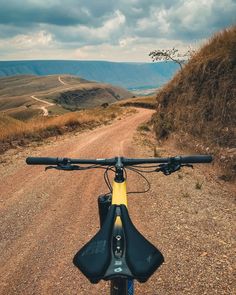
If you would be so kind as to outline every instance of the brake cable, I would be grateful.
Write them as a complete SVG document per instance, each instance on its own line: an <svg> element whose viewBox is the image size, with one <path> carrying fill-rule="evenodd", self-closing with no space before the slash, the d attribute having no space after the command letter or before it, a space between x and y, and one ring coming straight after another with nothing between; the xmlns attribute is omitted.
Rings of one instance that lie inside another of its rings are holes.
<svg viewBox="0 0 236 295"><path fill-rule="evenodd" d="M127 167L125 168L136 173L140 175L145 181L148 185L148 188L146 190L140 191L135 191L127 192L127 194L132 194L137 193L135 194L142 193L146 193L150 190L151 186L150 183L146 177L140 173L143 171L139 171L139 170L132 167Z"/></svg>
<svg viewBox="0 0 236 295"><path fill-rule="evenodd" d="M111 166L108 166L105 171L104 174L104 180L111 194L112 192L112 186L109 178L108 171L113 171L114 173L114 171Z"/></svg>
<svg viewBox="0 0 236 295"><path fill-rule="evenodd" d="M185 167L184 166L193 168L193 165L186 163L187 164L182 164L177 161L170 161L172 162L156 165L151 165L147 166L141 165L126 166L126 168L123 168L125 175L125 179L129 178L128 177L126 169L134 172L138 174L144 179L148 186L148 188L142 191L135 191L127 192L127 194L141 193L145 193L149 191L151 187L150 183L148 180L142 173L146 173L161 172L165 175L169 175L174 172L178 171L181 167ZM47 166L44 170L53 169L68 171L79 170L81 171L100 168L101 169L105 169L104 174L104 180L111 194L112 192L112 187L108 172L111 171L115 172L115 171L112 166L105 167L102 165L92 165L83 167L83 166L67 164L68 165ZM155 168L157 169L147 170L142 170L148 168Z"/></svg>

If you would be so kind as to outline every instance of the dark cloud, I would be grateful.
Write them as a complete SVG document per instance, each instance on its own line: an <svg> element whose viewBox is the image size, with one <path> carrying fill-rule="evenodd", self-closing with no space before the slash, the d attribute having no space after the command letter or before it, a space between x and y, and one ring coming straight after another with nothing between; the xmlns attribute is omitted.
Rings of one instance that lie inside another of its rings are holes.
<svg viewBox="0 0 236 295"><path fill-rule="evenodd" d="M68 1L68 4L66 5L57 1L51 5L43 5L38 2L24 1L23 6L21 1L12 0L4 2L1 6L0 13L0 24L11 24L23 26L30 24L39 24L44 23L49 24L53 24L61 26L65 26L79 24L87 24L91 18L86 8L87 7L79 6L77 5L75 0L74 6L68 5L73 1Z"/></svg>

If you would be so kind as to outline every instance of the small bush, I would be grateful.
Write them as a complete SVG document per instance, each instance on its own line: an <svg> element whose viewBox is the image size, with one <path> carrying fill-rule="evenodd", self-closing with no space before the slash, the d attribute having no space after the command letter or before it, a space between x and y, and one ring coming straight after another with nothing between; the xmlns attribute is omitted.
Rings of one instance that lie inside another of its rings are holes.
<svg viewBox="0 0 236 295"><path fill-rule="evenodd" d="M186 198L190 198L190 194L187 192L183 192L182 195L182 197Z"/></svg>
<svg viewBox="0 0 236 295"><path fill-rule="evenodd" d="M201 182L197 181L195 185L195 189L200 190L202 189L203 182Z"/></svg>
<svg viewBox="0 0 236 295"><path fill-rule="evenodd" d="M138 131L149 132L150 131L150 127L145 123L141 124L138 128Z"/></svg>

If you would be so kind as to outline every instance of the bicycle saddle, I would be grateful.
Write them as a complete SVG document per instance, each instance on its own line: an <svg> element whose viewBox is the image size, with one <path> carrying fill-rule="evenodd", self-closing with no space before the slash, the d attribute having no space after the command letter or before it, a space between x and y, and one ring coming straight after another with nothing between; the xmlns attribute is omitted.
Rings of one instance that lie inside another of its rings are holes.
<svg viewBox="0 0 236 295"><path fill-rule="evenodd" d="M129 216L128 211L125 205L111 205L104 223L102 227L94 237L85 245L80 249L74 257L73 262L92 283L96 283L102 279L108 280L119 276L132 279L136 279L141 282L145 282L164 261L164 258L162 254L158 249L142 236L140 232L134 226ZM117 216L120 216L122 223L122 230L124 238L122 253L119 257L115 255L114 248L114 233L115 229L114 224Z"/></svg>

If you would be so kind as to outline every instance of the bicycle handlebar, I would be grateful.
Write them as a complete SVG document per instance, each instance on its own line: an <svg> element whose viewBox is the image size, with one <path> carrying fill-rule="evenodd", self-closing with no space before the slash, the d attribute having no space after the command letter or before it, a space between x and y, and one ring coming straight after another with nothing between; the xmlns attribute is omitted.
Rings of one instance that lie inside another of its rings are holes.
<svg viewBox="0 0 236 295"><path fill-rule="evenodd" d="M41 157L27 157L26 159L26 163L29 165L59 165L57 164L61 163L60 158ZM62 161L64 160L62 159L61 159Z"/></svg>
<svg viewBox="0 0 236 295"><path fill-rule="evenodd" d="M193 155L191 156L180 156L180 162L183 163L208 163L212 162L213 158L212 156L208 155Z"/></svg>
<svg viewBox="0 0 236 295"><path fill-rule="evenodd" d="M209 155L193 155L189 156L181 156L165 158L127 158L123 157L117 158L119 157L104 159L79 159L61 158L39 157L28 157L25 162L29 165L57 165L80 164L90 164L106 166L111 166L116 165L118 159L120 159L121 163L125 166L137 165L142 164L156 164L176 162L185 164L186 163L209 163L213 161L213 157Z"/></svg>

